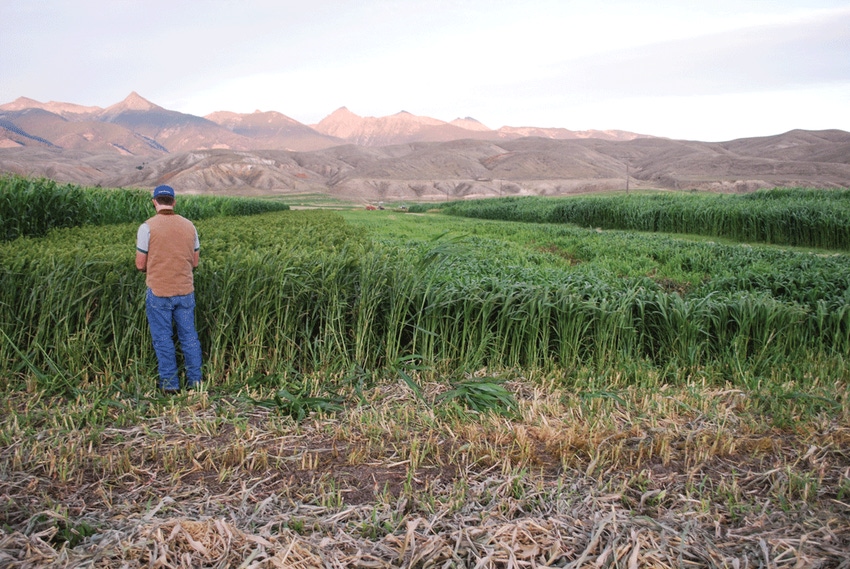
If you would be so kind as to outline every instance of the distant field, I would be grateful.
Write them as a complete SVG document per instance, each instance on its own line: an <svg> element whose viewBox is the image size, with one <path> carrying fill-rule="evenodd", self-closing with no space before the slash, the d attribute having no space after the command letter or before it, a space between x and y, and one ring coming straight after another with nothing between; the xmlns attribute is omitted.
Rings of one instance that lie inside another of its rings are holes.
<svg viewBox="0 0 850 569"><path fill-rule="evenodd" d="M53 186L47 181L27 181L26 191L0 185L0 212L17 224L0 245L0 442L0 566L221 566L374 567L643 566L841 566L850 550L850 373L850 259L841 234L813 245L761 244L720 231L699 236L613 229L614 223L569 222L565 214L586 201L497 201L445 205L445 213L411 214L400 210L330 209L334 204L309 195L284 202L282 211L265 211L253 200L184 202L197 208L202 247L196 285L207 389L165 399L155 392L155 365L143 309L144 278L132 267L137 212L93 222L87 209L70 216L77 195L104 205L116 191ZM825 199L837 220L849 214L850 201L835 191L787 190L733 203L738 216L775 211L765 203L810 204ZM673 194L632 209L684 212L702 198ZM797 215L794 234L815 235L824 231L817 215ZM610 220L621 214L619 197L590 204ZM474 219L500 211L521 212L523 220ZM531 211L562 218L532 221ZM45 226L28 238L23 228ZM35 199L42 193L72 200Z"/></svg>
<svg viewBox="0 0 850 569"><path fill-rule="evenodd" d="M702 235L716 237L728 237L742 242L792 245L847 250L850 246L850 190L822 190L797 188L765 190L739 195L716 194L703 192L655 192L564 198L527 197L484 200L456 201L438 205L441 210L452 215L508 221L520 221L550 223L569 223L585 227Z"/></svg>
<svg viewBox="0 0 850 569"><path fill-rule="evenodd" d="M288 194L282 197L276 198L276 200L288 205L293 209L315 209L319 208L334 209L361 209L365 207L366 202L360 201L354 201L338 199L325 193L308 193L306 194Z"/></svg>

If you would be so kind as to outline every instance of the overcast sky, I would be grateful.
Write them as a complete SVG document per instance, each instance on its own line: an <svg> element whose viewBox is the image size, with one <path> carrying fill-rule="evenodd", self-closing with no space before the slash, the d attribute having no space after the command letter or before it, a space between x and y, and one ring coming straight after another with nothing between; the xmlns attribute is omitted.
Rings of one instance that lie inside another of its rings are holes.
<svg viewBox="0 0 850 569"><path fill-rule="evenodd" d="M132 91L165 108L203 116L214 111L277 111L310 125L342 106L361 116L386 116L402 110L447 121L469 116L492 128L507 126L561 127L574 130L617 129L673 138L712 141L777 134L794 128L850 130L850 0L660 0L646 1L566 0L395 0L137 0L0 0L0 104L25 96L44 102L57 101L104 107L121 101Z"/></svg>

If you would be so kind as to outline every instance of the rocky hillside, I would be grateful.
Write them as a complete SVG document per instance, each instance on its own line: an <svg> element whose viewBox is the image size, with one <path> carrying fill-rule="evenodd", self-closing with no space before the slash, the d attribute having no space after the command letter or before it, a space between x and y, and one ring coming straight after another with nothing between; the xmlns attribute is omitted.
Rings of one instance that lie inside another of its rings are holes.
<svg viewBox="0 0 850 569"><path fill-rule="evenodd" d="M167 181L182 191L256 195L320 192L351 200L429 200L524 194L553 195L628 188L698 189L716 191L743 191L776 186L850 187L850 133L838 130L792 131L780 135L715 143L662 139L618 131L576 131L532 127L491 129L469 117L449 123L404 112L387 117L360 117L343 107L311 127L277 112L234 113L222 111L203 118L165 109L133 93L123 101L105 109L21 98L0 107L0 171L89 185L150 188Z"/></svg>
<svg viewBox="0 0 850 569"><path fill-rule="evenodd" d="M627 140L644 136L628 132L572 131L561 129L503 127L495 132L472 118L458 119L450 123L405 112L386 117L361 117L344 108L339 109L315 125L308 126L275 111L244 114L222 111L201 117L169 110L154 104L133 92L126 99L105 109L57 102L43 103L24 97L0 106L0 148L35 146L139 156L152 156L197 150L221 149L234 150L282 150L311 151L349 143L361 146L382 146L415 142L441 142L460 139L515 139L531 135L557 139L584 138L588 137Z"/></svg>

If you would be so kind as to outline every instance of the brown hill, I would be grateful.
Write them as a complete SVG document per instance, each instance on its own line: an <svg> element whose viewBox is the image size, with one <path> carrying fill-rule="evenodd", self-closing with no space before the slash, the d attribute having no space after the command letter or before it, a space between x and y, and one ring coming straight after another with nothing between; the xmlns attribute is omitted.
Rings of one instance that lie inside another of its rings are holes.
<svg viewBox="0 0 850 569"><path fill-rule="evenodd" d="M250 140L234 133L208 119L165 109L151 103L134 92L123 101L107 108L98 115L98 120L122 126L133 132L138 134L162 147L167 152L186 152L191 150L220 148L238 150L247 150L253 147Z"/></svg>
<svg viewBox="0 0 850 569"><path fill-rule="evenodd" d="M735 192L780 186L850 187L850 165L843 154L840 160L824 160L833 144L839 154L850 142L850 132L803 132L795 131L769 139L744 139L723 144L659 139L638 139L623 142L594 139L559 140L536 138L496 141L466 140L443 142L419 142L381 147L346 145L306 152L277 150L245 151L214 149L164 155L150 158L70 151L48 146L0 149L0 171L41 176L88 185L151 187L167 181L184 191L253 195L320 192L351 200L427 200L508 195L555 195L625 189L628 171L630 188L690 189ZM800 138L827 141L809 145L812 155L806 160L798 153L795 161L775 158L777 145L787 147ZM763 146L767 156L757 155Z"/></svg>
<svg viewBox="0 0 850 569"><path fill-rule="evenodd" d="M9 131L16 133L20 137L13 139L19 144L7 146L45 146L63 149L85 151L91 153L111 153L124 155L153 156L164 154L166 150L152 139L121 125L90 120L70 120L54 112L37 108L20 110L0 114L0 126L6 126Z"/></svg>
<svg viewBox="0 0 850 569"><path fill-rule="evenodd" d="M342 107L313 126L317 131L360 146L384 146L414 142L444 142L463 139L494 140L514 139L528 137L538 137L564 140L571 139L598 138L609 140L630 140L648 136L624 131L573 131L561 128L515 127L504 126L497 130L492 130L471 117L455 119L449 123L428 117L417 116L404 111L388 117L361 117Z"/></svg>
<svg viewBox="0 0 850 569"><path fill-rule="evenodd" d="M596 130L574 131L562 128L518 127L503 126L497 132L504 138L514 138L537 137L564 140L586 139L590 138L608 140L633 140L639 138L653 138L647 135L643 135L619 130Z"/></svg>
<svg viewBox="0 0 850 569"><path fill-rule="evenodd" d="M323 149L347 143L376 147L418 142L443 142L462 139L501 140L533 136L558 139L599 138L614 140L629 140L644 135L615 131L576 131L532 127L491 129L472 118L456 119L450 123L428 117L418 116L403 111L388 117L361 117L342 107L311 127L275 111L244 114L222 111L201 117L165 109L133 92L122 101L104 109L57 102L43 103L24 97L0 106L0 147L39 146L55 146L60 148L151 157L169 153L206 149L256 150L268 149L306 151Z"/></svg>
<svg viewBox="0 0 850 569"><path fill-rule="evenodd" d="M807 131L802 130L794 130L784 134L759 138L750 138L721 143L724 148L737 154L764 158L769 158L781 161L806 161L850 163L850 144L846 132L839 130Z"/></svg>
<svg viewBox="0 0 850 569"><path fill-rule="evenodd" d="M266 112L257 111L251 114L243 114L221 111L206 116L205 118L239 135L252 140L254 148L278 149L302 151L316 150L344 144L344 140L323 134L285 115L274 111Z"/></svg>
<svg viewBox="0 0 850 569"><path fill-rule="evenodd" d="M403 112L387 117L361 117L341 107L312 128L277 112L234 113L218 112L203 118L164 109L133 93L123 101L104 109L59 103L40 103L24 97L0 107L0 171L45 177L87 185L152 187L168 180L183 191L257 195L280 193L325 192L347 199L444 199L456 197L536 194L551 195L625 188L627 172L629 188L702 189L716 191L743 191L772 186L850 187L850 133L838 130L789 132L780 135L715 143L661 139L617 131L572 131L561 129L503 127L495 131L470 118L447 122Z"/></svg>
<svg viewBox="0 0 850 569"><path fill-rule="evenodd" d="M25 97L20 97L13 102L0 105L0 111L19 111L29 109L41 109L61 116L72 117L95 115L104 109L94 106L83 106L70 103L52 102L44 103Z"/></svg>
<svg viewBox="0 0 850 569"><path fill-rule="evenodd" d="M428 117L417 116L405 111L386 117L361 117L342 107L312 127L317 131L360 146L384 146L414 142L441 142L469 138L497 138L493 132L488 129L470 129Z"/></svg>
<svg viewBox="0 0 850 569"><path fill-rule="evenodd" d="M472 117L466 117L464 118L457 118L449 123L453 125L467 130L473 131L486 132L492 130Z"/></svg>

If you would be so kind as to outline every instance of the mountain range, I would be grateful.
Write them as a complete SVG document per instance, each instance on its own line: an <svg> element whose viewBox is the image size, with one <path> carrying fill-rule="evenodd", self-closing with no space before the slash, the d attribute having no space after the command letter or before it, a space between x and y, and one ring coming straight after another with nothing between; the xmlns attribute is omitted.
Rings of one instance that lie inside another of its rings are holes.
<svg viewBox="0 0 850 569"><path fill-rule="evenodd" d="M774 136L715 143L673 140L622 131L573 131L561 128L503 126L495 131L469 117L447 122L402 111L387 117L360 117L343 106L314 125L306 125L276 111L243 114L221 111L201 117L162 108L134 92L121 102L105 108L55 102L43 103L23 97L0 106L0 171L89 185L148 188L167 181L180 191L256 195L326 192L343 199L374 200L448 199L475 196L538 194L551 195L628 188L702 189L716 191L742 191L777 186L850 187L850 133L838 130L814 131L796 130Z"/></svg>

